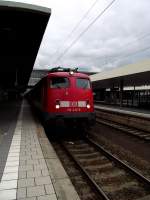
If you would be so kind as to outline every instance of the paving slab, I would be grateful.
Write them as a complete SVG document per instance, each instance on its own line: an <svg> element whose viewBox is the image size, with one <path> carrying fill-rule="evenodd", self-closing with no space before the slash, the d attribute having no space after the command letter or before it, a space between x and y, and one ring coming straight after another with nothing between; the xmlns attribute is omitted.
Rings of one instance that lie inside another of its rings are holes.
<svg viewBox="0 0 150 200"><path fill-rule="evenodd" d="M54 185L54 187L56 191L58 198L58 199L67 200L80 200L80 199L71 182L69 178L64 178L62 179L54 179L52 180Z"/></svg>
<svg viewBox="0 0 150 200"><path fill-rule="evenodd" d="M10 144L9 151L7 148L7 154L6 158L1 158L1 166L2 170L0 171L1 175L0 190L0 199L5 200L64 200L71 200L78 200L80 199L61 163L56 153L48 139L45 133L43 128L36 118L32 113L30 107L26 101L23 101L15 128L14 129L14 133L12 136L12 140L10 140Z"/></svg>

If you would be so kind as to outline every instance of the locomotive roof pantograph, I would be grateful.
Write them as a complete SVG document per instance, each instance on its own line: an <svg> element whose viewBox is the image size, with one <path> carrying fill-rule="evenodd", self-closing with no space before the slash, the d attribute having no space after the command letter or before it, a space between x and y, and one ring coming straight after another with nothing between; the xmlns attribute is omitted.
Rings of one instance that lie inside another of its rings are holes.
<svg viewBox="0 0 150 200"><path fill-rule="evenodd" d="M54 72L76 72L77 73L78 72L78 68L65 68L58 66L60 67L57 67L53 68L48 71L49 73Z"/></svg>

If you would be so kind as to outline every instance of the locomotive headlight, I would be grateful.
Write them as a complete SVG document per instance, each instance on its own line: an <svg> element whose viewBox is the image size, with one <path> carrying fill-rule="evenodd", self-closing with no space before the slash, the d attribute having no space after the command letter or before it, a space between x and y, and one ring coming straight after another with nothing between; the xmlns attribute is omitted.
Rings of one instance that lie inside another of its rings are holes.
<svg viewBox="0 0 150 200"><path fill-rule="evenodd" d="M87 104L87 108L90 109L90 104Z"/></svg>
<svg viewBox="0 0 150 200"><path fill-rule="evenodd" d="M57 109L61 108L60 107L59 103L58 105L57 103L55 107L57 108L55 109Z"/></svg>
<svg viewBox="0 0 150 200"><path fill-rule="evenodd" d="M56 100L56 103L55 108L58 109L60 108L60 104L59 100Z"/></svg>
<svg viewBox="0 0 150 200"><path fill-rule="evenodd" d="M87 100L86 106L89 110L91 106L90 105L89 100Z"/></svg>
<svg viewBox="0 0 150 200"><path fill-rule="evenodd" d="M75 73L72 71L70 71L70 75L73 75Z"/></svg>

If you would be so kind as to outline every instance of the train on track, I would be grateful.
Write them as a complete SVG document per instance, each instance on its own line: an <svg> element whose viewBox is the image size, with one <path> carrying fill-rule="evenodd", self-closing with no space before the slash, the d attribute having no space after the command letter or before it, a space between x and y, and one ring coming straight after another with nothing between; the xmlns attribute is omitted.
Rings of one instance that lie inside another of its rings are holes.
<svg viewBox="0 0 150 200"><path fill-rule="evenodd" d="M74 69L57 67L50 70L48 74L39 81L27 94L27 96L30 101L42 114L43 121L47 124L55 120L56 121L61 120L66 121L70 121L81 124L83 123L91 125L95 122L95 117L93 101L93 93L91 84L89 76L83 73L79 73L76 68Z"/></svg>

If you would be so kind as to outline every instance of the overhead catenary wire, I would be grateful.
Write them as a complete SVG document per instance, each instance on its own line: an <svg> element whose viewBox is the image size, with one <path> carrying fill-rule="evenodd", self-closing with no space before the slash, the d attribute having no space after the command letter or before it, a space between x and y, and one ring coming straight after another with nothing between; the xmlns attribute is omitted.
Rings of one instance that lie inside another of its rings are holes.
<svg viewBox="0 0 150 200"><path fill-rule="evenodd" d="M126 60L127 58L136 54L146 51L150 50L150 46L148 46L144 48L131 53L124 55L125 56L123 57L122 59L120 55L117 59L116 59L113 61L107 62L107 64L100 66L103 68L108 64L113 63L116 61L120 61L118 62ZM120 56L120 60L119 58Z"/></svg>
<svg viewBox="0 0 150 200"><path fill-rule="evenodd" d="M126 60L126 58L138 53L145 51L147 51L150 47L144 47L144 48L136 50L136 51L128 53L129 54L122 54L124 55L119 54L121 55L111 56L107 57L107 64L112 63L110 62L114 62L120 58L122 61L125 57ZM136 42L144 39L150 37L150 33L146 33L148 34L141 35L137 38L123 46L124 48L130 45L135 43ZM123 51L122 49L119 53L123 52ZM104 64L103 66L105 66Z"/></svg>
<svg viewBox="0 0 150 200"><path fill-rule="evenodd" d="M79 26L82 22L88 15L96 4L99 0L96 0L87 11L83 16L81 19L73 29L68 36L69 38L73 33Z"/></svg>
<svg viewBox="0 0 150 200"><path fill-rule="evenodd" d="M113 4L116 0L111 1L106 7L105 7L103 11L101 11L91 23L81 32L75 40L73 40L73 42L67 47L69 48L66 48L56 60L55 62L59 61L72 47L81 37L84 33L86 33L93 24L107 11Z"/></svg>
<svg viewBox="0 0 150 200"><path fill-rule="evenodd" d="M126 58L139 53L146 51L150 49L150 46L144 48L131 53L124 56L123 59L120 60L124 60L124 57L126 60ZM120 57L121 57L121 56L120 55Z"/></svg>
<svg viewBox="0 0 150 200"><path fill-rule="evenodd" d="M62 49L65 45L65 44L70 38L73 34L78 28L80 25L88 15L94 7L99 0L95 0L94 2L82 17L79 21L74 27L71 31L67 36L63 42L60 48L57 49L54 54L55 54L61 50L59 49Z"/></svg>
<svg viewBox="0 0 150 200"><path fill-rule="evenodd" d="M113 56L109 55L109 56L104 55L98 59L100 60L98 61L102 60L106 60L103 62L105 62L102 67L106 66L108 64L116 61L117 59L122 60L124 60L120 58L125 58L126 60L126 58L138 53L143 52L149 50L149 47L146 47L142 49L137 49L136 51L128 53L129 54L122 54L120 53L124 51L124 48L122 51L122 49L120 50L121 47L126 48L124 47L128 47L130 45L134 44L134 43L142 40L146 38L150 37L150 33L145 33L147 34L141 34L138 36L137 34L137 38L136 38L124 45L120 46L119 50L119 54L117 55L111 55ZM106 57L107 58L107 62L106 59Z"/></svg>
<svg viewBox="0 0 150 200"><path fill-rule="evenodd" d="M130 45L138 41L145 39L145 38L150 36L150 33L146 33L148 34L141 35L137 38L136 38L132 41L127 43L125 46L125 47Z"/></svg>

